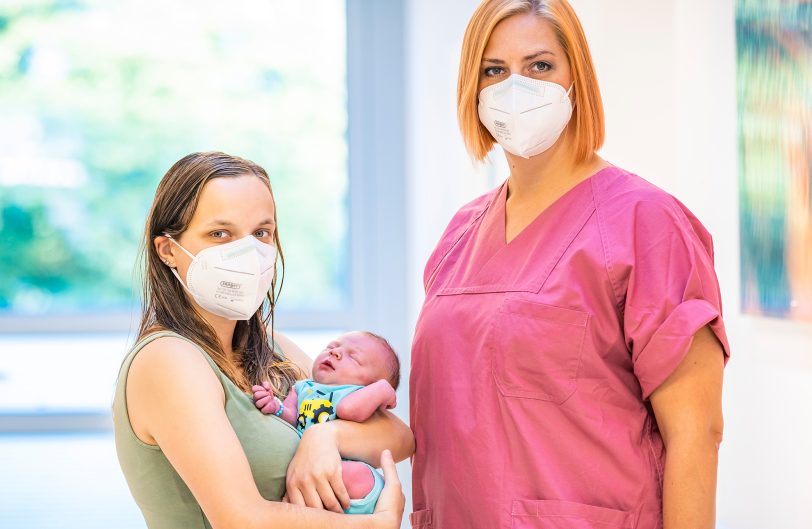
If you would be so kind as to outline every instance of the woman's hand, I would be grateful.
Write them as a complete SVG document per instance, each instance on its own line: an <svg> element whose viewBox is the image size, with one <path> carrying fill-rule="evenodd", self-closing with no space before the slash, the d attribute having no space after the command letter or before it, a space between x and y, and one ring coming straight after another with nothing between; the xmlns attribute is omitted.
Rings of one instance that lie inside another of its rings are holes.
<svg viewBox="0 0 812 529"><path fill-rule="evenodd" d="M381 463L384 476L385 484L377 502L375 510L373 515L381 528L394 529L400 527L404 509L405 499L392 455L389 450L383 450L381 457Z"/></svg>
<svg viewBox="0 0 812 529"><path fill-rule="evenodd" d="M337 436L329 423L310 426L305 432L294 456L288 467L287 476L287 499L292 504L328 510L339 513L349 506L350 498L342 479L341 466L341 457L339 453Z"/></svg>

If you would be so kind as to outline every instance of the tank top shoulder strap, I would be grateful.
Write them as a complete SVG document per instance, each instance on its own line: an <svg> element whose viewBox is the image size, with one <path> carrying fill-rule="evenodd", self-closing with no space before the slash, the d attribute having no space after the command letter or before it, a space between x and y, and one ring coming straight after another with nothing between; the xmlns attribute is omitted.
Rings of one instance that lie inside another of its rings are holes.
<svg viewBox="0 0 812 529"><path fill-rule="evenodd" d="M140 350L150 343L160 338L167 337L171 337L178 338L187 342L194 346L204 357L217 374L219 378L224 375L212 358L197 344L191 340L173 331L164 330L166 331L157 331L145 336L135 343L130 351L127 355L122 363L122 371L127 372L131 363Z"/></svg>
<svg viewBox="0 0 812 529"><path fill-rule="evenodd" d="M129 369L132 362L140 350L150 343L157 339L164 337L173 337L181 339L193 345L204 357L223 386L227 400L235 395L246 395L219 367L216 363L205 350L191 340L173 331L157 331L141 338L132 348L122 362L117 381L116 394L120 391L123 397L124 387ZM280 344L271 338L274 350L280 354L284 360L288 359ZM125 402L125 398L118 398L117 401L121 402Z"/></svg>
<svg viewBox="0 0 812 529"><path fill-rule="evenodd" d="M122 362L117 381L116 393L122 392L121 397L123 397L125 382L131 365L140 350L150 343L160 338L167 337L173 337L186 341L195 347L204 357L221 383L225 391L227 399L232 394L242 392L222 371L216 363L205 350L191 340L173 331L157 331L141 338L131 349ZM120 398L116 401L124 402L126 399Z"/></svg>

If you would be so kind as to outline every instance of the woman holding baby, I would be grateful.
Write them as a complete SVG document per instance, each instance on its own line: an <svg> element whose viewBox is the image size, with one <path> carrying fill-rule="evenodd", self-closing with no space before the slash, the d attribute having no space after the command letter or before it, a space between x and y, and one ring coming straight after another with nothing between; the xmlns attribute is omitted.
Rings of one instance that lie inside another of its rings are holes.
<svg viewBox="0 0 812 529"><path fill-rule="evenodd" d="M161 180L146 223L144 305L138 341L125 359L120 372L113 407L117 453L128 484L149 528L322 528L399 527L403 509L403 497L392 460L404 460L413 451L413 438L407 426L387 412L380 411L364 422L334 421L311 426L300 439L296 429L279 417L259 413L249 392L252 386L264 384L275 395L284 397L311 367L306 355L284 336L271 332L277 282L283 265L273 194L266 171L252 162L221 153L192 153L177 162ZM342 457L383 468L385 483L373 515L343 515L351 500L341 477Z"/></svg>

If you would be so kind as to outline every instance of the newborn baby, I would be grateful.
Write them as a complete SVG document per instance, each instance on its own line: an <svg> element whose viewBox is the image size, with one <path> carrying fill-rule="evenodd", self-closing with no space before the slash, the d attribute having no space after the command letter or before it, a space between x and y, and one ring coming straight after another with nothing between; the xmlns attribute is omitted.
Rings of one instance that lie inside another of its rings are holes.
<svg viewBox="0 0 812 529"><path fill-rule="evenodd" d="M389 343L384 338L367 331L356 331L342 335L330 342L314 361L311 379L298 381L283 402L273 395L269 385L253 386L255 404L264 414L274 414L297 428L301 434L309 426L336 418L360 422L366 421L376 410L393 408L396 404L395 391L399 385L400 371L399 359ZM349 514L371 514L383 487L383 478L374 468L363 462L344 460L342 464L342 477L351 499L350 507L344 511Z"/></svg>

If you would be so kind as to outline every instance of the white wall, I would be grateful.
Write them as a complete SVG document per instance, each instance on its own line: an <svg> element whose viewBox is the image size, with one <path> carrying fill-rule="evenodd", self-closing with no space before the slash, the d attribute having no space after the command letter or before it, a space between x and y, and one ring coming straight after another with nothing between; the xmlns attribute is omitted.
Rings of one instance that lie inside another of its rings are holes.
<svg viewBox="0 0 812 529"><path fill-rule="evenodd" d="M462 205L488 189L488 175L471 161L460 138L456 118L456 82L461 44L466 24L478 2L471 0L436 1L430 0L409 0L408 6L406 38L407 62L407 115L406 178L409 195L409 223L411 253L409 273L413 319L423 299L422 276L424 263L454 212Z"/></svg>
<svg viewBox="0 0 812 529"><path fill-rule="evenodd" d="M812 325L741 315L739 308L739 281L734 0L615 0L571 0L585 27L598 70L607 116L607 142L601 154L612 162L637 173L676 195L693 210L715 237L717 271L721 285L733 355L726 372L725 395L726 430L721 452L718 503L719 526L731 529L809 529L812 525L812 402ZM482 193L503 169L475 171L464 152L455 119L455 91L459 49L465 25L478 2L474 0L410 0L408 22L408 112L407 179L409 183L411 312L413 323L422 300L422 265L454 211L463 203Z"/></svg>

